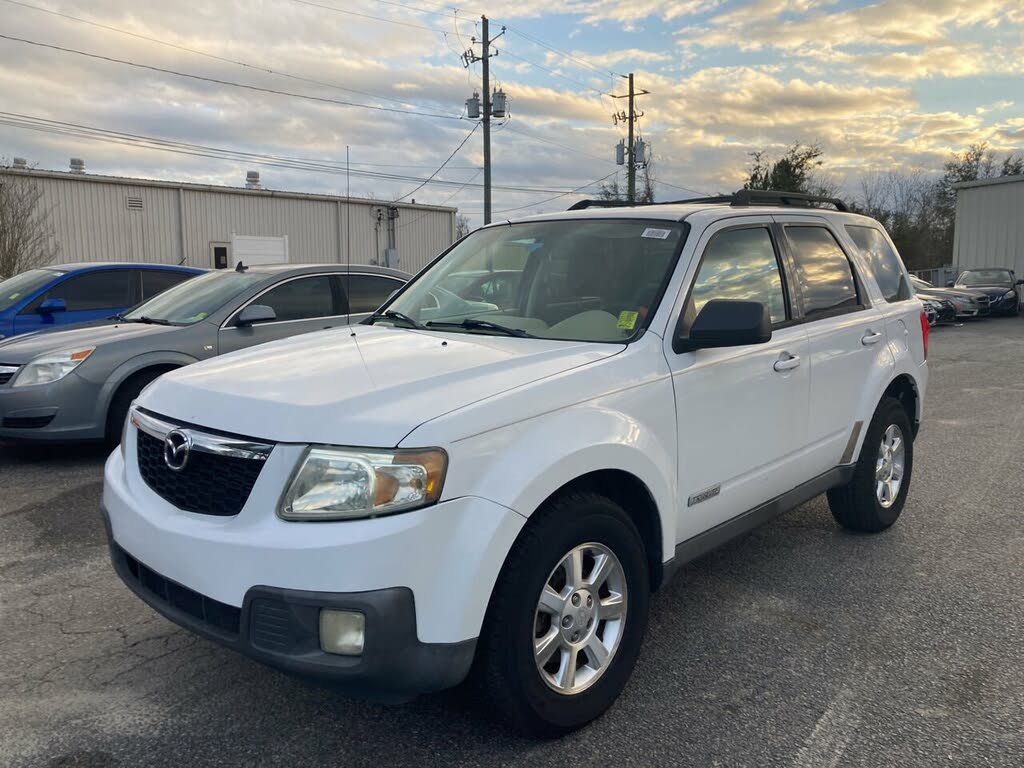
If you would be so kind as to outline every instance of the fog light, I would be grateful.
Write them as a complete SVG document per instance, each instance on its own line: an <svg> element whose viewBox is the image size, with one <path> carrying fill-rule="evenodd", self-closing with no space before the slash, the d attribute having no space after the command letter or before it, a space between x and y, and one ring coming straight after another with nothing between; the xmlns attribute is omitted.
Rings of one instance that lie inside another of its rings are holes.
<svg viewBox="0 0 1024 768"><path fill-rule="evenodd" d="M324 652L341 655L352 656L361 655L364 646L365 616L357 612L322 609L320 613L319 625L320 643L321 648Z"/></svg>

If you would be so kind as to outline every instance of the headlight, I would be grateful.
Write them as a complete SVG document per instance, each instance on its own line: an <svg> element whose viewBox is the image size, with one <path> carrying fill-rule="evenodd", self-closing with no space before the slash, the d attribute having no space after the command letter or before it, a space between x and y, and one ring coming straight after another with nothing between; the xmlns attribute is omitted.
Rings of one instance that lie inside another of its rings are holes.
<svg viewBox="0 0 1024 768"><path fill-rule="evenodd" d="M1015 291L1011 290L1005 293L1002 298L1007 299L1015 297Z"/></svg>
<svg viewBox="0 0 1024 768"><path fill-rule="evenodd" d="M410 510L435 503L440 496L447 467L447 454L440 449L384 451L320 447L311 447L306 453L280 503L279 515L286 520L333 520L371 517Z"/></svg>
<svg viewBox="0 0 1024 768"><path fill-rule="evenodd" d="M12 386L17 387L50 383L57 381L63 378L83 362L96 350L92 347L76 350L47 354L35 359L25 366L17 376Z"/></svg>

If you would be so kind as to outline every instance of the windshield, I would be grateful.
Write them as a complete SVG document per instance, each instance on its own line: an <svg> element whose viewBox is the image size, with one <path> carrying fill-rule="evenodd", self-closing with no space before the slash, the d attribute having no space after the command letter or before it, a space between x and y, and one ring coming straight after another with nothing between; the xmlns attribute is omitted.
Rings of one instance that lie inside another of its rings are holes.
<svg viewBox="0 0 1024 768"><path fill-rule="evenodd" d="M227 272L212 272L185 281L159 294L150 300L134 308L123 316L125 320L155 320L177 325L189 325L201 321L222 307L225 303L265 279L265 275L256 273L231 271Z"/></svg>
<svg viewBox="0 0 1024 768"><path fill-rule="evenodd" d="M62 273L53 270L43 269L36 269L24 272L0 282L0 311L4 311L34 292L46 285Z"/></svg>
<svg viewBox="0 0 1024 768"><path fill-rule="evenodd" d="M995 269L993 270L979 270L967 271L961 274L957 283L966 286L993 285L1004 285L1009 286L1013 284L1012 276L1008 270Z"/></svg>
<svg viewBox="0 0 1024 768"><path fill-rule="evenodd" d="M930 288L934 288L934 285L922 279L915 276L911 276L911 280L915 288L924 289Z"/></svg>
<svg viewBox="0 0 1024 768"><path fill-rule="evenodd" d="M676 222L640 221L618 219L530 222L487 228L470 235L419 277L386 308L427 327L462 332L513 335L576 341L625 342L636 334L656 308L684 236L685 226ZM402 325L394 316L384 322Z"/></svg>

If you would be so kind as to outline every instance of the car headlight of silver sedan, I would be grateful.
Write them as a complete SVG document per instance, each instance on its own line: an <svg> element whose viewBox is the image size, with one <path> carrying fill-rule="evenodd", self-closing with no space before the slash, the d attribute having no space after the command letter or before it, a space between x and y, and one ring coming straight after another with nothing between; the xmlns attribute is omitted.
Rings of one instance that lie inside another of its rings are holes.
<svg viewBox="0 0 1024 768"><path fill-rule="evenodd" d="M1008 299L1012 298L1016 295L1014 290L1009 290L1004 294L1002 298L1004 299Z"/></svg>
<svg viewBox="0 0 1024 768"><path fill-rule="evenodd" d="M412 510L435 503L440 497L447 467L447 453L440 448L389 451L385 450L313 446L307 450L280 502L278 513L283 519L300 521L358 519Z"/></svg>
<svg viewBox="0 0 1024 768"><path fill-rule="evenodd" d="M95 347L64 351L42 355L25 365L17 375L11 386L18 387L50 383L61 380L87 359L95 351Z"/></svg>

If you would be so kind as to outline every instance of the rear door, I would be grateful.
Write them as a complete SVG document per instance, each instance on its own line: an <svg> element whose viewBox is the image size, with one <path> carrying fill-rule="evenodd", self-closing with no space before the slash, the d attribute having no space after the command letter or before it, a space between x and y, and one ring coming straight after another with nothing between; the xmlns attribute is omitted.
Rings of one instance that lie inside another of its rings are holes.
<svg viewBox="0 0 1024 768"><path fill-rule="evenodd" d="M240 307L223 326L219 334L219 350L221 354L255 345L313 331L344 325L347 320L340 292L332 274L317 274L287 278L267 289ZM276 317L274 321L239 327L237 323L238 313L248 305L266 305L274 310Z"/></svg>
<svg viewBox="0 0 1024 768"><path fill-rule="evenodd" d="M349 319L349 323L357 323L379 308L393 292L404 286L405 281L388 276L365 273L354 273L338 275L344 297L347 296Z"/></svg>
<svg viewBox="0 0 1024 768"><path fill-rule="evenodd" d="M909 275L892 242L880 227L867 224L846 224L843 229L859 253L863 264L871 273L877 286L877 295L875 305L885 318L888 340L894 355L906 354L918 365L924 362L924 352L920 326L921 303L912 294Z"/></svg>
<svg viewBox="0 0 1024 768"><path fill-rule="evenodd" d="M683 334L706 302L712 299L758 300L769 308L774 329L769 343L738 347L675 352L670 335L666 340L666 355L672 375L679 437L678 448L679 501L677 540L684 541L792 489L807 479L799 457L806 441L810 381L806 333L791 311L786 271L769 215L719 221L703 233L696 249L700 259L689 292L681 298L677 326Z"/></svg>
<svg viewBox="0 0 1024 768"><path fill-rule="evenodd" d="M137 302L138 292L137 288L138 272L133 269L116 269L112 270L97 270L67 277L42 294L19 313L15 320L15 332L20 333L110 317L132 306ZM41 312L40 308L47 299L62 299L66 308L63 312Z"/></svg>
<svg viewBox="0 0 1024 768"><path fill-rule="evenodd" d="M811 388L809 402L807 472L809 478L851 461L850 453L864 425L855 421L864 389L875 365L892 368L893 362L887 346L886 317L872 303L866 285L859 278L848 252L840 242L848 242L824 217L776 215L794 274L795 294L809 344Z"/></svg>

